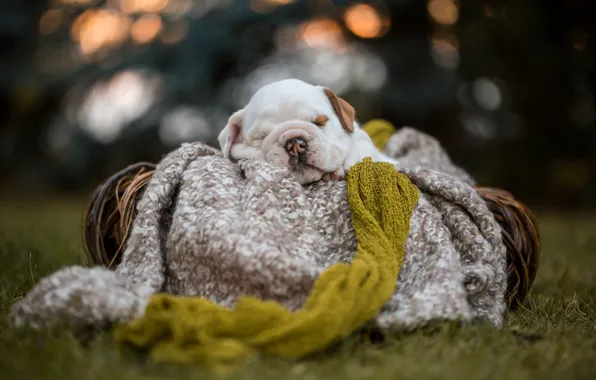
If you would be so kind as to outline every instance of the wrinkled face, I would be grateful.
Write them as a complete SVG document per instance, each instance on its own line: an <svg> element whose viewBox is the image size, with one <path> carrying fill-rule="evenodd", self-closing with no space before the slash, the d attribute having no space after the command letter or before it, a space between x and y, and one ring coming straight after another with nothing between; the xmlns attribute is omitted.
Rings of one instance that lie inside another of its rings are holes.
<svg viewBox="0 0 596 380"><path fill-rule="evenodd" d="M281 166L288 166L299 182L303 184L317 181L333 172L337 176L343 175L342 164L349 152L351 137L354 130L354 110L348 103L336 96L331 90L293 79L272 83L258 90L245 108L233 114L219 136L219 141L224 157L234 160L245 159L262 159Z"/></svg>

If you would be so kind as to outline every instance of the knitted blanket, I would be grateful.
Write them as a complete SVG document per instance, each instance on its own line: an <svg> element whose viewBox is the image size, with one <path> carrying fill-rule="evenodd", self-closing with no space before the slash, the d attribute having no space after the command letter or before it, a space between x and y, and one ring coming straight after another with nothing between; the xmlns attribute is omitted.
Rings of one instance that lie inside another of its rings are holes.
<svg viewBox="0 0 596 380"><path fill-rule="evenodd" d="M14 325L41 328L59 321L73 328L103 327L128 322L142 315L151 296L157 292L199 296L225 307L232 307L240 295L278 302L291 311L299 310L304 304L315 281L325 269L337 263L350 263L354 257L357 244L347 199L346 182L322 182L303 187L293 180L288 170L259 161L231 162L222 158L219 151L200 143L187 143L162 159L137 206L138 212L120 264L115 270L74 266L64 268L43 279L10 309ZM505 252L500 227L484 202L471 186L475 183L466 172L455 166L435 139L414 129L404 127L391 137L385 147L385 153L399 160L398 170L420 189L420 197L411 215L403 262L393 293L370 323L381 328L413 329L434 320L484 321L499 326L506 308L504 297L506 287Z"/></svg>
<svg viewBox="0 0 596 380"><path fill-rule="evenodd" d="M356 254L351 263L336 263L325 269L316 279L303 306L297 311L290 311L278 303L247 297L239 297L233 310L201 298L159 294L152 297L143 317L116 327L114 334L117 342L131 345L149 352L152 360L185 363L203 363L217 371L226 371L243 362L255 352L298 358L316 352L349 335L376 315L394 291L398 274L403 260L411 213L418 201L419 191L406 176L400 173L389 163L375 162L367 158L352 167L347 177L349 202L355 234L358 242Z"/></svg>

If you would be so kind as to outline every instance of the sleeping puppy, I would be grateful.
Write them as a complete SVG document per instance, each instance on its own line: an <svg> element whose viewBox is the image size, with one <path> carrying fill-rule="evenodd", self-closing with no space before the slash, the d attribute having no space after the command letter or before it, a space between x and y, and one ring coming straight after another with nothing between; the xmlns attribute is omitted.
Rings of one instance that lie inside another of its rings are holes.
<svg viewBox="0 0 596 380"><path fill-rule="evenodd" d="M344 177L351 167L366 157L370 157L374 161L398 163L377 150L369 136L360 127L355 118L354 108L344 100L336 96L330 89L312 85L296 79L289 79L276 82L263 87L256 92L245 108L236 112L230 117L226 126L220 133L218 138L223 157L236 161L242 159L262 159L275 164L288 167L302 185L322 180L338 180Z"/></svg>

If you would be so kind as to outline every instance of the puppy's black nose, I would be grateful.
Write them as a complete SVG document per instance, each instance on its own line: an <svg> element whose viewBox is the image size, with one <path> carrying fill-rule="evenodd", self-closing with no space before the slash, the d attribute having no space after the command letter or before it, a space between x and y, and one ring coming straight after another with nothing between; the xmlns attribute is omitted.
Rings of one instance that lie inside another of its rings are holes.
<svg viewBox="0 0 596 380"><path fill-rule="evenodd" d="M301 137L297 137L287 140L286 143L285 148L289 155L292 156L300 157L303 153L305 153L307 148L307 144L305 140Z"/></svg>

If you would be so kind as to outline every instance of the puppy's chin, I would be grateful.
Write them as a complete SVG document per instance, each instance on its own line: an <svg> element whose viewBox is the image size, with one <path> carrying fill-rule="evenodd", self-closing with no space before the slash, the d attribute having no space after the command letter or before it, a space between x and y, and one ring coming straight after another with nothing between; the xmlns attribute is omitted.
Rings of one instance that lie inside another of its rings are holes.
<svg viewBox="0 0 596 380"><path fill-rule="evenodd" d="M308 158L305 162L293 161L284 148L280 145L276 145L264 154L264 158L269 162L279 166L288 168L293 177L302 185L308 184L331 178L331 173L327 173L326 169L313 165L321 161L316 159L317 156L315 152L307 153Z"/></svg>
<svg viewBox="0 0 596 380"><path fill-rule="evenodd" d="M302 185L304 185L320 181L326 173L320 170L315 167L298 162L294 165L290 164L290 159L287 152L281 146L277 146L265 153L260 149L248 146L243 143L237 143L232 147L230 160L236 162L242 159L259 160L263 160L280 167L287 168L293 177Z"/></svg>
<svg viewBox="0 0 596 380"><path fill-rule="evenodd" d="M299 164L294 167L289 168L292 175L301 185L305 185L317 182L321 180L325 174L325 173L315 168Z"/></svg>

